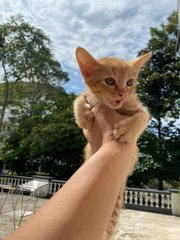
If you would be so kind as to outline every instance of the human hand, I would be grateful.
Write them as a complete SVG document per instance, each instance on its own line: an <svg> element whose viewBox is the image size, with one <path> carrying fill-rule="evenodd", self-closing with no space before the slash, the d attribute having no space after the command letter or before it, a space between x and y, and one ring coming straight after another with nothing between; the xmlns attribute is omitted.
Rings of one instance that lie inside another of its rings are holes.
<svg viewBox="0 0 180 240"><path fill-rule="evenodd" d="M110 109L102 106L97 106L92 109L93 115L94 113L94 120L93 124L91 128L87 130L88 129L83 129L84 134L88 141L90 143L93 150L95 152L104 144L110 141L117 141L114 139L113 132L113 128L115 124L116 123L123 120L127 118L127 116L122 115L113 110Z"/></svg>

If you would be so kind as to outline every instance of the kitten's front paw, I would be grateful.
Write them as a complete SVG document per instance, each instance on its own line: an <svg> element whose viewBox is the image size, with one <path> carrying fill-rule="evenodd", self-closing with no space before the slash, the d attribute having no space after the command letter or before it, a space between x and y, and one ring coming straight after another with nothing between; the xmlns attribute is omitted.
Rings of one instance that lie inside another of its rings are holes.
<svg viewBox="0 0 180 240"><path fill-rule="evenodd" d="M128 143L133 141L137 139L138 137L136 132L133 128L132 124L131 124L126 121L122 121L122 122L115 124L114 128L113 133L114 138L118 140L119 142L124 143Z"/></svg>
<svg viewBox="0 0 180 240"><path fill-rule="evenodd" d="M91 108L89 104L85 104L84 109L84 110L78 119L76 119L76 122L79 127L85 129L90 129L93 123L93 120L94 116L92 112L91 113Z"/></svg>

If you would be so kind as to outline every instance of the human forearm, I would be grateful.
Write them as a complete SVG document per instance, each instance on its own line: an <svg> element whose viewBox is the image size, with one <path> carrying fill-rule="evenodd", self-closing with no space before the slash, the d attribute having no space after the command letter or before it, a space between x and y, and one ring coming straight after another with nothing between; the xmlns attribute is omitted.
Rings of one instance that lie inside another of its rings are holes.
<svg viewBox="0 0 180 240"><path fill-rule="evenodd" d="M120 144L115 141L112 141L107 144L103 145L97 153L77 171L58 193L41 209L29 220L10 236L6 238L6 240L15 239L23 240L22 239L44 240L48 239L55 240L84 240L101 239L103 233L105 229L115 203L119 191L120 185L123 180L127 175L134 147L133 144Z"/></svg>

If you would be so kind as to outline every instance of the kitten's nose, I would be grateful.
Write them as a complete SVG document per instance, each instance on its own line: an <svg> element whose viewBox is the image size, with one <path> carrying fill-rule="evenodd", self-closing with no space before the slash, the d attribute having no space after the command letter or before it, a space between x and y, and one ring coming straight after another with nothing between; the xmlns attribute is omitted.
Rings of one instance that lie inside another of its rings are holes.
<svg viewBox="0 0 180 240"><path fill-rule="evenodd" d="M127 93L126 92L122 93L122 92L118 94L121 98L126 98L127 97Z"/></svg>

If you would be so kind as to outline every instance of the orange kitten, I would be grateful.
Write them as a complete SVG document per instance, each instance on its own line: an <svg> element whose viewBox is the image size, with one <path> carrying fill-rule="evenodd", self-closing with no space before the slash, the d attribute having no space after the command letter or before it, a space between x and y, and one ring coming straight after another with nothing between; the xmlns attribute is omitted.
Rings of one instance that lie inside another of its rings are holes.
<svg viewBox="0 0 180 240"><path fill-rule="evenodd" d="M76 56L79 67L85 83L88 89L76 99L74 103L74 111L76 122L80 128L83 128L87 129L91 127L93 122L93 115L91 111L92 107L98 105L109 108L120 113L128 116L129 117L115 124L113 134L116 139L121 142L130 142L135 139L137 140L144 130L149 120L149 114L147 108L142 103L136 94L137 77L141 67L152 57L150 52L131 61L125 61L121 59L109 57L97 60L93 57L83 48L77 48L76 52ZM124 191L125 189L127 178L126 178L120 188L119 195L110 220L103 238L105 240L110 239L118 219L120 210L122 208ZM84 151L85 161L92 156L93 152L89 144L87 144ZM131 172L137 161L138 155L138 147L132 160L130 172Z"/></svg>

